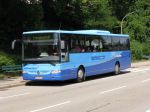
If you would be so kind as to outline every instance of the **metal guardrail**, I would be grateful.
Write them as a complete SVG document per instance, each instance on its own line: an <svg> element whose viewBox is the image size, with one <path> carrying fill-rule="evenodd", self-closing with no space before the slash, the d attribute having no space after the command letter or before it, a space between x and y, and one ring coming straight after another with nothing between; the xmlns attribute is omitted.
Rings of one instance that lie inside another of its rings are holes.
<svg viewBox="0 0 150 112"><path fill-rule="evenodd" d="M142 55L142 58L145 59L150 59L150 55Z"/></svg>
<svg viewBox="0 0 150 112"><path fill-rule="evenodd" d="M17 72L22 71L22 66L20 65L11 65L7 66L1 66L1 71L4 72Z"/></svg>

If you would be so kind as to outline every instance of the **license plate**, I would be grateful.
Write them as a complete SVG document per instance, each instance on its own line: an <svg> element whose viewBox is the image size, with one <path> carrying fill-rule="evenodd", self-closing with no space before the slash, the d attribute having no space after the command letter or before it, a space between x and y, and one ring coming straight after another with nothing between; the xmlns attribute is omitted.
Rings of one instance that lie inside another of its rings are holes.
<svg viewBox="0 0 150 112"><path fill-rule="evenodd" d="M35 79L42 79L44 78L40 76L36 76Z"/></svg>

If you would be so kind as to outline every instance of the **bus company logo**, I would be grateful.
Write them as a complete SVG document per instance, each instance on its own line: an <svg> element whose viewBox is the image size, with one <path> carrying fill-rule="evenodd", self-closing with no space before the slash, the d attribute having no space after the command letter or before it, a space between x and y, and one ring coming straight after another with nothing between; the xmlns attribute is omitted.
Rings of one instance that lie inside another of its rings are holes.
<svg viewBox="0 0 150 112"><path fill-rule="evenodd" d="M106 57L104 56L94 56L90 58L93 60L97 60L104 59Z"/></svg>

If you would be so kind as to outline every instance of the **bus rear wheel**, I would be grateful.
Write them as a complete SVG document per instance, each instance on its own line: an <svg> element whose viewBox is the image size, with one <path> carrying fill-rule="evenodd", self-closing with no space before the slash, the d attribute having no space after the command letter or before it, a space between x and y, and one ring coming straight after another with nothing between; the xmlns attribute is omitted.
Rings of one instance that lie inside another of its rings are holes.
<svg viewBox="0 0 150 112"><path fill-rule="evenodd" d="M115 66L114 74L116 75L120 74L120 67L119 63L116 63Z"/></svg>
<svg viewBox="0 0 150 112"><path fill-rule="evenodd" d="M83 68L79 68L77 72L77 79L76 80L78 83L84 81L84 72Z"/></svg>

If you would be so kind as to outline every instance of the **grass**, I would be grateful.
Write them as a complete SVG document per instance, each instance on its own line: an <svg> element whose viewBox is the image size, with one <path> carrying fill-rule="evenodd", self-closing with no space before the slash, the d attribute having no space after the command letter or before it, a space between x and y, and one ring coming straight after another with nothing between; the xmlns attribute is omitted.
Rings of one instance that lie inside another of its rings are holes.
<svg viewBox="0 0 150 112"><path fill-rule="evenodd" d="M4 74L0 74L0 79L4 79L5 77L5 75Z"/></svg>

